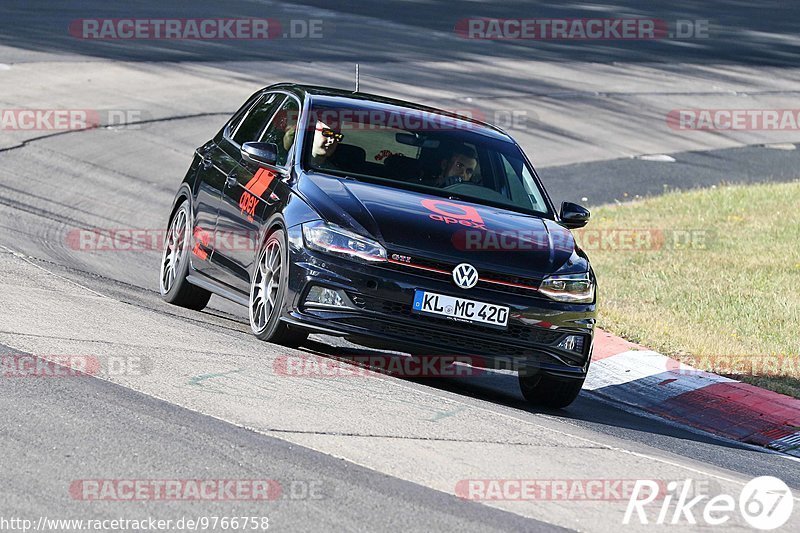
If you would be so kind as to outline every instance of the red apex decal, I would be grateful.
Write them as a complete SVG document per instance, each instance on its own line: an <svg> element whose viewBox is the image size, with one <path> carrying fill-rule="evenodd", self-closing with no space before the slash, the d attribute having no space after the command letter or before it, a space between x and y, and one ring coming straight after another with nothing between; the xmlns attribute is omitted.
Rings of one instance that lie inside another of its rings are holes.
<svg viewBox="0 0 800 533"><path fill-rule="evenodd" d="M256 196L262 196L263 194L271 184L276 176L277 175L273 172L262 168L257 171L253 177L245 186L246 189Z"/></svg>
<svg viewBox="0 0 800 533"><path fill-rule="evenodd" d="M424 199L421 203L425 208L436 214L429 215L432 220L440 221L449 224L458 224L469 227L486 229L484 222L477 210L473 207L437 199Z"/></svg>
<svg viewBox="0 0 800 533"><path fill-rule="evenodd" d="M250 221L255 216L255 212L259 199L269 187L277 175L275 173L262 168L257 171L253 177L245 186L245 190L240 198L239 204L242 214L247 213Z"/></svg>

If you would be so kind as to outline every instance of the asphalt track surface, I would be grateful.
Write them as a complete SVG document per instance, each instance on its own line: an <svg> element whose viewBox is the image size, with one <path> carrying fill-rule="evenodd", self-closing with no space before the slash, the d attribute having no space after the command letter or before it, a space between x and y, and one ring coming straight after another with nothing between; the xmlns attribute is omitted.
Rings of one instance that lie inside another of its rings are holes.
<svg viewBox="0 0 800 533"><path fill-rule="evenodd" d="M391 64L405 62L418 100L444 104L476 94L473 79L483 74L482 96L502 107L525 93L511 75L497 76L488 63L539 61L540 73L573 61L584 69L586 85L601 85L625 70L670 73L675 62L691 64L718 85L736 81L754 88L762 65L781 89L772 94L766 81L755 98L779 108L796 93L794 13L767 6L758 10L732 1L705 8L679 4L666 13L623 4L593 6L606 17L647 13L659 18L710 18L725 31L693 48L664 43L571 46L547 42L534 50L519 43L472 43L447 36L457 19L470 16L528 16L531 6L511 4L476 12L472 4L405 3L357 8L346 2L322 8L244 1L225 3L195 2L191 11L145 1L132 7L83 2L68 8L57 2L6 2L0 27L0 62L11 66L0 74L2 107L145 109L150 119L139 125L57 133L4 132L0 152L0 354L77 355L146 361L142 372L50 379L0 379L0 517L88 518L265 515L274 530L474 530L537 531L561 527L584 531L646 530L656 526L621 526L625 501L469 502L453 495L459 479L692 479L734 496L754 476L773 475L800 490L799 463L788 458L671 425L584 394L566 411L545 411L525 405L512 375L499 373L477 379L407 380L385 377L303 380L274 374L277 358L307 354L354 354L356 346L320 335L296 351L257 341L250 334L244 310L214 297L207 310L198 314L163 304L157 294L158 251L82 251L68 236L78 228L163 228L174 191L196 146L208 138L247 94L290 73L346 84L353 61L362 61L388 81L364 78L374 91L402 95L403 78ZM588 198L589 205L660 192L665 184L686 189L725 181L792 180L798 151L764 149L756 136L681 139L661 131L644 140L642 121L628 121L603 139L571 129L594 116L581 113L553 121L537 106L546 131L519 131L528 146L550 148L536 159L555 199ZM70 20L87 17L161 17L263 16L320 18L335 28L334 38L317 41L279 41L267 52L248 42L179 42L97 43L74 39L65 33ZM283 497L266 503L205 501L85 502L70 496L69 484L81 479L255 479L275 479L285 488ZM619 116L641 103L619 104L573 83L574 92L601 116ZM536 102L557 101L566 84L539 82ZM537 16L593 16L574 8L540 7ZM729 105L730 91L703 90L699 100ZM629 156L665 152L674 153L675 163L644 161ZM420 67L432 61L452 62L452 72ZM688 90L660 108L686 105ZM762 143L797 141L766 135ZM797 513L783 529L797 529ZM598 71L597 63L606 63L614 73ZM587 148L570 155L572 142ZM729 527L747 529L740 517Z"/></svg>

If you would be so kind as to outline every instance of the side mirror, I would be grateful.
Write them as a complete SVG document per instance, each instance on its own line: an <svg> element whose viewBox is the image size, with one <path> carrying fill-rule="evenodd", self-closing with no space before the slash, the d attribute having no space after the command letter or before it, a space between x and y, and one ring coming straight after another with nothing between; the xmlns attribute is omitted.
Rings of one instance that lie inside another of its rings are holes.
<svg viewBox="0 0 800 533"><path fill-rule="evenodd" d="M560 219L560 223L565 227L571 229L583 228L588 222L590 218L590 212L585 208L577 204L569 202L563 202L561 206Z"/></svg>
<svg viewBox="0 0 800 533"><path fill-rule="evenodd" d="M241 148L241 154L243 159L259 166L275 167L277 165L278 153L278 149L277 145L273 143L257 142L245 142Z"/></svg>

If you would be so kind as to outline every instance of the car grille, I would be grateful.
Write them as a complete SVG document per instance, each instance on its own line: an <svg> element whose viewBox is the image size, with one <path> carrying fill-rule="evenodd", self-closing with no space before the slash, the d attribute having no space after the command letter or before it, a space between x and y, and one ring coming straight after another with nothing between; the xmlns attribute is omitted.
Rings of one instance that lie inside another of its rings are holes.
<svg viewBox="0 0 800 533"><path fill-rule="evenodd" d="M477 287L506 293L521 294L534 297L538 296L537 290L541 282L540 278L530 278L480 270L481 279L478 283ZM451 274L456 265L434 260L415 257L412 263L392 262L387 265L394 270L406 271L424 275L433 279L445 280L449 281L452 279ZM494 283L485 280L487 279L498 282ZM513 285L520 285L523 287L511 286ZM441 271L437 272L430 269Z"/></svg>

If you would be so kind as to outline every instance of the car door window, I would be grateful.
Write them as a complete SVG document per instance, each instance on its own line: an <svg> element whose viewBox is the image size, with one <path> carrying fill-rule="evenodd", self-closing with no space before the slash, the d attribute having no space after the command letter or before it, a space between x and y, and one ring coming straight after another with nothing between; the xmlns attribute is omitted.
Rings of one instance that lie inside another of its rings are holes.
<svg viewBox="0 0 800 533"><path fill-rule="evenodd" d="M510 196L513 201L518 204L529 204L532 210L540 212L546 212L547 208L540 191L536 188L534 179L527 167L521 159L511 158L505 154L501 154L501 158L505 177L504 181L508 184Z"/></svg>
<svg viewBox="0 0 800 533"><path fill-rule="evenodd" d="M264 95L258 94L254 94L237 111L231 118L224 128L223 132L224 138L231 139L238 126L253 107Z"/></svg>
<svg viewBox="0 0 800 533"><path fill-rule="evenodd" d="M232 141L237 144L241 145L246 142L257 141L265 126L279 103L283 99L282 94L279 98L277 94L266 94L254 105L243 119L237 128L233 136Z"/></svg>
<svg viewBox="0 0 800 533"><path fill-rule="evenodd" d="M276 113L261 137L260 142L274 143L278 149L277 166L285 166L293 147L299 114L299 106L296 100L291 97L287 97L285 101Z"/></svg>

